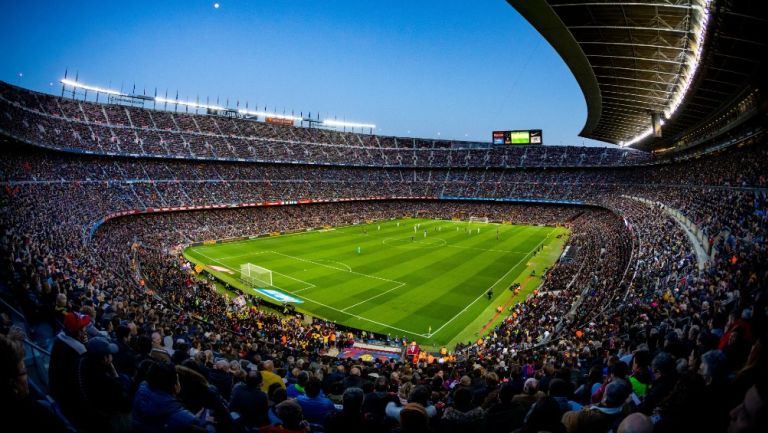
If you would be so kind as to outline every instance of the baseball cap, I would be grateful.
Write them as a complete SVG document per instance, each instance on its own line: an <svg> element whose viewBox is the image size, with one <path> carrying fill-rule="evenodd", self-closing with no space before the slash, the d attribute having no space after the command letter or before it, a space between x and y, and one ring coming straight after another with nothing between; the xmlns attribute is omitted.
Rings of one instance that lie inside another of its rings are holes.
<svg viewBox="0 0 768 433"><path fill-rule="evenodd" d="M101 336L97 336L89 339L86 345L87 349L87 353L97 356L105 356L105 355L117 353L119 349L117 345L111 342L105 337Z"/></svg>
<svg viewBox="0 0 768 433"><path fill-rule="evenodd" d="M74 334L76 333L91 322L91 317L88 315L75 312L70 312L65 316L64 323L64 327L69 333Z"/></svg>

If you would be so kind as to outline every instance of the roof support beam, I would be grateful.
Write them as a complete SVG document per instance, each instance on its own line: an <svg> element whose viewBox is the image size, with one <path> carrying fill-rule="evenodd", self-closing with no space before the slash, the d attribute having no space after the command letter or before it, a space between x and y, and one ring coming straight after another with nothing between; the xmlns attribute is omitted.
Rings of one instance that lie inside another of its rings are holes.
<svg viewBox="0 0 768 433"><path fill-rule="evenodd" d="M642 98L648 98L660 100L665 102L669 99L668 98L649 95L644 95L640 94L623 92L619 92L607 90L602 90L603 95L604 94L610 94L622 96L630 96Z"/></svg>
<svg viewBox="0 0 768 433"><path fill-rule="evenodd" d="M607 83L599 83L602 88L603 86L610 87L626 89L630 89L648 91L669 94L673 92L665 90L646 87L640 87L634 86L622 85Z"/></svg>
<svg viewBox="0 0 768 433"><path fill-rule="evenodd" d="M683 51L692 51L691 47L678 47L670 45L643 44L641 43L617 42L592 41L579 41L578 43L581 45L612 45L634 47L654 48L659 49L665 49Z"/></svg>
<svg viewBox="0 0 768 433"><path fill-rule="evenodd" d="M568 29L588 29L611 30L634 30L639 31L662 32L685 34L693 33L693 31L686 29L663 28L659 27L626 26L617 26L595 25L582 25L580 26L569 26Z"/></svg>
<svg viewBox="0 0 768 433"><path fill-rule="evenodd" d="M640 109L635 105L624 104L619 102L611 101L605 101L605 105L613 108L614 110L626 112L643 114L647 115L649 110L647 109ZM607 106L604 110L604 113L610 111Z"/></svg>
<svg viewBox="0 0 768 433"><path fill-rule="evenodd" d="M610 69L625 70L637 72L653 73L658 74L663 74L673 76L678 76L679 74L677 73L661 71L645 69L632 68L612 66L610 65L592 65L595 69L599 68L604 69Z"/></svg>
<svg viewBox="0 0 768 433"><path fill-rule="evenodd" d="M603 100L613 101L612 100L618 101L622 101L631 102L640 105L649 107L650 110L660 112L665 108L665 104L638 100L636 99L624 98L620 98L612 96L603 96ZM606 102L606 104L612 104L612 102Z"/></svg>
<svg viewBox="0 0 768 433"><path fill-rule="evenodd" d="M642 79L638 78L617 76L600 75L596 75L597 78L604 79L615 79L620 80L640 82L645 83L649 83L667 86L677 86L679 83L674 83L662 81Z"/></svg>
<svg viewBox="0 0 768 433"><path fill-rule="evenodd" d="M662 59L656 59L639 57L627 56L608 55L596 54L586 54L587 57L605 58L616 59L621 59L637 61L645 61L655 63L663 63L676 65L680 65L681 62Z"/></svg>
<svg viewBox="0 0 768 433"><path fill-rule="evenodd" d="M593 6L613 6L611 7L620 6L644 6L660 8L690 9L690 5L678 5L666 3L632 2L633 3L625 2L586 2L584 3L568 3L556 4L550 5L554 8L563 7Z"/></svg>
<svg viewBox="0 0 768 433"><path fill-rule="evenodd" d="M599 127L595 131L605 131L614 134L618 132L627 131L635 131L645 129L647 126L635 120L618 119L622 124L628 126L621 126L618 124L614 126L610 125L603 125Z"/></svg>

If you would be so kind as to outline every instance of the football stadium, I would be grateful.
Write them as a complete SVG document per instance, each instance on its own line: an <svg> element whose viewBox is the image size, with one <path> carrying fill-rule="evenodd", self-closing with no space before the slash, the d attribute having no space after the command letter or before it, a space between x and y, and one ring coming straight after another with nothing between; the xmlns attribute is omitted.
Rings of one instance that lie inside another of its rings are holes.
<svg viewBox="0 0 768 433"><path fill-rule="evenodd" d="M0 74L0 233L0 372L3 378L2 431L151 433L156 432L258 433L263 432L573 433L768 432L768 55L767 8L757 0L528 0L389 2L114 2L74 5L35 1L3 5Z"/></svg>

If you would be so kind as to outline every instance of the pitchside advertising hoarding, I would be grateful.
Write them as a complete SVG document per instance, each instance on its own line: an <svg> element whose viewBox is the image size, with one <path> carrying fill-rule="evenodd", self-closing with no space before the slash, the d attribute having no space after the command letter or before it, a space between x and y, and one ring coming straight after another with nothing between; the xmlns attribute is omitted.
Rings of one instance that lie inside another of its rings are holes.
<svg viewBox="0 0 768 433"><path fill-rule="evenodd" d="M542 130L511 130L509 131L493 131L492 136L492 143L495 145L538 145L543 144L543 137Z"/></svg>

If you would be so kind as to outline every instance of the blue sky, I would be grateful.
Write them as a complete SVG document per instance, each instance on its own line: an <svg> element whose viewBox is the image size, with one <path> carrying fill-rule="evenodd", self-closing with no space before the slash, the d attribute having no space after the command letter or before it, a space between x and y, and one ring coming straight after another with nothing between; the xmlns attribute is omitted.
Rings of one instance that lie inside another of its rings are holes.
<svg viewBox="0 0 768 433"><path fill-rule="evenodd" d="M545 144L599 144L577 136L586 118L585 100L572 74L548 43L504 0L458 1L451 0L387 1L219 0L220 8L213 8L214 1L29 1L5 2L0 20L0 37L3 41L0 80L36 90L57 93L65 69L85 83L103 87L145 90L175 96L216 100L265 105L271 110L320 113L321 118L334 117L351 121L376 123L379 134L488 141L494 129L543 129Z"/></svg>

